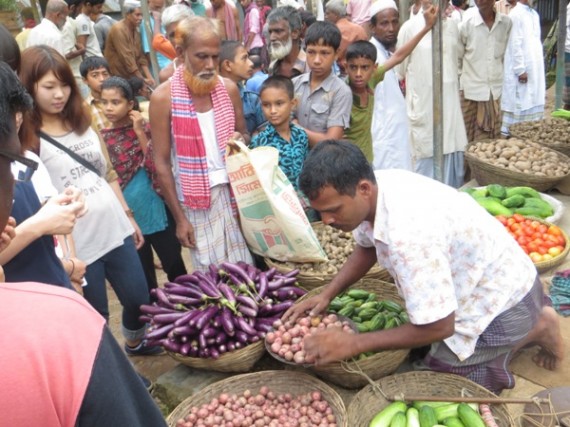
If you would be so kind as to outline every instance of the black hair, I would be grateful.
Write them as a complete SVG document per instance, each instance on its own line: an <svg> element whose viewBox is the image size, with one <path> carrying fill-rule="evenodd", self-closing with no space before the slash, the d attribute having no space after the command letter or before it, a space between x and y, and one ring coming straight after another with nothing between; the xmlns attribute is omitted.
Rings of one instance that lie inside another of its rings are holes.
<svg viewBox="0 0 570 427"><path fill-rule="evenodd" d="M255 69L260 68L262 68L263 63L260 55L250 55L249 58L252 61L254 70Z"/></svg>
<svg viewBox="0 0 570 427"><path fill-rule="evenodd" d="M101 68L105 68L109 73L110 71L109 64L105 58L96 56L92 56L84 59L81 63L79 68L80 74L83 78L86 78L89 72Z"/></svg>
<svg viewBox="0 0 570 427"><path fill-rule="evenodd" d="M371 60L375 63L377 58L377 49L370 41L356 41L350 44L347 48L345 56L346 62L352 59L365 58Z"/></svg>
<svg viewBox="0 0 570 427"><path fill-rule="evenodd" d="M269 88L281 89L287 92L289 99L293 100L294 96L294 87L292 82L289 78L282 76L274 75L267 78L262 84L259 91L260 97L263 91Z"/></svg>
<svg viewBox="0 0 570 427"><path fill-rule="evenodd" d="M133 109L139 111L139 106L138 101L136 97L136 93L131 85L129 81L121 77L114 76L107 79L102 83L101 87L101 91L108 89L118 89L121 93L123 97L129 101L133 101L134 104Z"/></svg>
<svg viewBox="0 0 570 427"><path fill-rule="evenodd" d="M341 40L341 33L337 26L327 21L317 21L308 28L305 37L305 44L306 46L322 44L326 46L332 47L335 51L339 48Z"/></svg>
<svg viewBox="0 0 570 427"><path fill-rule="evenodd" d="M466 0L453 0L451 1L453 5L453 6L458 7L464 6L462 5L464 4Z"/></svg>
<svg viewBox="0 0 570 427"><path fill-rule="evenodd" d="M13 69L7 62L0 61L0 95L0 144L4 144L4 139L9 136L12 131L15 131L15 121L14 115L18 112L25 112L32 109L33 105L33 100L26 90Z"/></svg>
<svg viewBox="0 0 570 427"><path fill-rule="evenodd" d="M19 47L16 41L8 29L2 24L0 24L0 60L6 62L14 71L18 72L20 71L21 55Z"/></svg>
<svg viewBox="0 0 570 427"><path fill-rule="evenodd" d="M310 12L305 10L304 10L300 12L301 19L307 28L317 21L316 17Z"/></svg>
<svg viewBox="0 0 570 427"><path fill-rule="evenodd" d="M136 76L132 76L127 80L133 91L136 99L136 97L144 87L145 83L143 79L140 77Z"/></svg>
<svg viewBox="0 0 570 427"><path fill-rule="evenodd" d="M227 60L231 62L235 61L236 52L240 46L243 47L243 45L241 42L234 40L224 40L221 44L220 52L219 57L219 63L221 68L223 62Z"/></svg>
<svg viewBox="0 0 570 427"><path fill-rule="evenodd" d="M341 195L346 195L353 197L356 193L356 188L359 182L363 179L376 183L374 172L371 166L358 146L349 141L343 140L325 140L316 145L310 152L304 163L299 179L299 186L302 192L311 200L316 199L322 189L326 186L331 186Z"/></svg>

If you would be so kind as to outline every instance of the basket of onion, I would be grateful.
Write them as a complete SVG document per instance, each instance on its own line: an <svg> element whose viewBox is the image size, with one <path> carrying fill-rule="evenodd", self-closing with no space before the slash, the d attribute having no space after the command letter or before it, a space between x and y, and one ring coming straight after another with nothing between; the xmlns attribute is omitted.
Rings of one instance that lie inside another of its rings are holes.
<svg viewBox="0 0 570 427"><path fill-rule="evenodd" d="M162 345L171 357L190 367L223 372L248 372L265 352L263 339L274 323L305 291L296 285L295 272L284 275L273 269L264 272L249 264L225 262L217 266L212 264L207 272L198 271L178 277L172 282L166 282L163 288L152 289L151 293L156 300L153 304L141 306L142 319L150 324L145 337L149 345Z"/></svg>
<svg viewBox="0 0 570 427"><path fill-rule="evenodd" d="M219 426L246 427L290 427L304 425L308 427L348 427L345 405L341 398L330 386L310 375L294 371L261 371L255 373L236 375L208 386L179 404L167 418L168 426L174 427Z"/></svg>

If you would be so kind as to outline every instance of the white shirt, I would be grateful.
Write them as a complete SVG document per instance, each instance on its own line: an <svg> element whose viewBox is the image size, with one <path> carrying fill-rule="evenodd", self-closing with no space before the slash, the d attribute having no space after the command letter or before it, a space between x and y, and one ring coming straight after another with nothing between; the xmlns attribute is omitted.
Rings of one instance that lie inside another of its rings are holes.
<svg viewBox="0 0 570 427"><path fill-rule="evenodd" d="M40 157L49 172L52 182L59 192L72 185L82 190L85 196L85 200L89 208L86 214L78 219L73 231L73 238L76 246L77 256L89 265L110 251L122 245L125 238L133 234L134 230L119 201L111 187L105 180L106 162L99 137L91 127L82 135L72 132L64 136L53 138L87 160L100 171L101 177L80 164L70 156L47 141L40 139Z"/></svg>
<svg viewBox="0 0 570 427"><path fill-rule="evenodd" d="M76 39L78 35L78 30L76 21L69 16L66 18L66 22L62 30L63 37L64 49L65 54L69 53L76 50ZM76 57L68 59L67 60L72 70L77 82L81 82L82 78L80 74L79 68L82 61L82 56L76 56Z"/></svg>
<svg viewBox="0 0 570 427"><path fill-rule="evenodd" d="M26 158L36 161L38 164L38 168L34 172L31 178L31 181L41 204L43 203L52 197L58 194L57 190L53 185L47 169L38 156L34 153L26 150L24 154ZM17 162L13 162L11 166L12 174L16 180L20 172L26 172L27 167Z"/></svg>
<svg viewBox="0 0 570 427"><path fill-rule="evenodd" d="M512 27L505 55L503 93L501 99L501 110L517 113L545 104L545 76L540 21L538 13L530 7L518 2L511 10L509 14L512 23ZM522 73L527 73L528 78L526 83L519 83L518 78Z"/></svg>
<svg viewBox="0 0 570 427"><path fill-rule="evenodd" d="M53 48L61 54L65 55L63 36L59 28L50 20L46 18L43 18L39 25L31 29L27 41L26 47L29 47L39 45L47 45Z"/></svg>
<svg viewBox="0 0 570 427"><path fill-rule="evenodd" d="M490 31L476 7L465 11L460 28L460 40L458 52L458 58L463 67L460 67L460 87L464 92L464 97L469 100L478 101L489 101L491 93L495 101L501 96L503 80L503 61L512 21L506 16L496 12L494 23Z"/></svg>
<svg viewBox="0 0 570 427"><path fill-rule="evenodd" d="M371 128L374 158L373 165L375 169L386 169L395 168L412 170L412 156L408 133L408 123L405 99L400 88L398 78L393 69L385 73L384 80L376 86L374 94L374 108ZM372 37L370 41L376 46L378 55L376 64L383 64L391 54L379 41Z"/></svg>
<svg viewBox="0 0 570 427"><path fill-rule="evenodd" d="M353 233L356 242L363 247L375 247L379 264L389 270L395 280L400 294L404 300L411 323L418 325L433 323L455 312L455 334L444 341L461 361L473 354L478 337L498 315L517 304L532 288L537 272L531 260L504 228L502 224L478 205L469 195L426 177L401 170L375 171L378 187L378 196L374 227L368 222L363 222ZM418 211L418 206L427 207Z"/></svg>
<svg viewBox="0 0 570 427"><path fill-rule="evenodd" d="M414 160L429 158L433 157L433 119L432 50L432 36L430 31L422 39L413 51L398 67L398 73L406 77L406 95L407 111L410 128L410 140ZM457 47L459 39L459 32L457 24L454 20L447 18L442 23L443 53L443 154L449 154L459 151L463 151L467 143L467 139L459 96L457 60ZM398 48L405 44L425 27L425 19L421 13L407 20L402 26L398 36Z"/></svg>

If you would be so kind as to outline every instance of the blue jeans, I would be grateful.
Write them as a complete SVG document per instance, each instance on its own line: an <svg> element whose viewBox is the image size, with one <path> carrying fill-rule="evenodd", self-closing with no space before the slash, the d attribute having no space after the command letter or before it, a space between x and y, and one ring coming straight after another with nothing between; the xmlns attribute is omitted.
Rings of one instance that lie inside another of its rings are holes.
<svg viewBox="0 0 570 427"><path fill-rule="evenodd" d="M149 303L149 294L143 269L135 247L134 239L130 236L125 239L123 244L87 266L85 277L87 284L83 289L84 297L98 312L108 320L109 313L105 279L109 281L123 308L122 319L122 330L125 337L130 340L139 340L144 334L146 323L139 321L140 311L140 305Z"/></svg>

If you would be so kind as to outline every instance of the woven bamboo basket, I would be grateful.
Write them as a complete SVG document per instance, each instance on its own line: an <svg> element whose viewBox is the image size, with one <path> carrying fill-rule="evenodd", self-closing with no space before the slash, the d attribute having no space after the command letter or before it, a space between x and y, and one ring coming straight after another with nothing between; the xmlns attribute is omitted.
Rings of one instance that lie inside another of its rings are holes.
<svg viewBox="0 0 570 427"><path fill-rule="evenodd" d="M369 382L366 376L373 380L376 380L391 374L398 368L407 357L409 353L409 349L403 349L399 350L391 350L379 352L360 361L338 362L316 367L309 368L313 371L320 377L330 382L345 388L352 389L360 388L368 384ZM352 288L376 293L379 300L390 300L398 303L403 306L404 302L398 294L395 284L374 279L363 279L354 284ZM322 291L323 287L312 290L299 300L302 300L318 294Z"/></svg>
<svg viewBox="0 0 570 427"><path fill-rule="evenodd" d="M171 352L167 352L169 356L185 365L193 368L220 372L233 373L242 373L250 371L258 360L262 357L265 351L264 341L261 341L251 344L243 348L222 354L218 359L206 358L197 358L184 356L180 354Z"/></svg>
<svg viewBox="0 0 570 427"><path fill-rule="evenodd" d="M336 274L316 273L308 272L301 270L296 277L300 285L307 290L314 289L325 285L331 281ZM393 279L387 270L377 265L375 265L366 273L365 278L377 279L389 282L393 282ZM301 263L297 263L298 267L292 267L288 264L273 260L269 258L265 258L265 262L269 268L275 267L278 272L287 273L302 265ZM322 222L311 223L315 231L325 226Z"/></svg>
<svg viewBox="0 0 570 427"><path fill-rule="evenodd" d="M547 271L563 263L565 259L570 251L570 243L569 238L565 231L560 228L563 236L566 242L564 249L559 255L550 260L534 263L537 269L540 273ZM551 223L546 221L539 218L535 218L527 217L540 222L548 226L552 225Z"/></svg>
<svg viewBox="0 0 570 427"><path fill-rule="evenodd" d="M352 427L367 427L375 415L392 402L385 398L382 393L391 399L396 396L401 400L405 400L407 395L454 397L487 397L492 398L497 396L485 388L463 377L455 375L428 371L415 371L383 378L374 383L381 392L371 385L367 386L355 395L348 408L348 418ZM515 423L505 405L492 405L491 410L499 427L513 427Z"/></svg>
<svg viewBox="0 0 570 427"><path fill-rule="evenodd" d="M255 395L262 386L267 386L276 394L290 393L292 395L304 394L313 391L321 392L323 399L327 401L336 418L336 425L340 427L348 427L348 420L344 403L338 393L325 383L310 375L294 371L262 371L253 373L234 376L210 385L191 396L178 405L168 417L167 422L170 427L175 427L177 421L187 415L191 407L208 403L215 397L222 393L240 394L249 389Z"/></svg>
<svg viewBox="0 0 570 427"><path fill-rule="evenodd" d="M464 156L470 166L473 176L479 185L498 184L505 186L528 186L533 188L538 191L546 191L551 189L557 185L564 179L570 175L570 173L564 176L558 177L545 177L513 171L490 164L481 160L472 154L468 152L469 147L475 144L476 142L468 144ZM556 152L560 162L570 163L570 158L560 152ZM554 151L547 147L543 149Z"/></svg>

